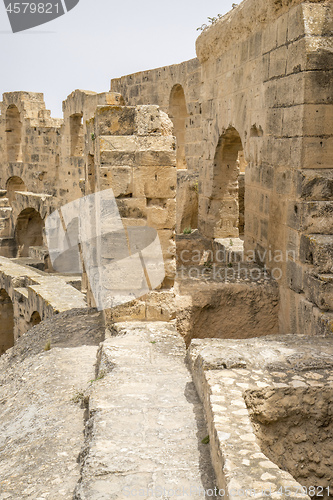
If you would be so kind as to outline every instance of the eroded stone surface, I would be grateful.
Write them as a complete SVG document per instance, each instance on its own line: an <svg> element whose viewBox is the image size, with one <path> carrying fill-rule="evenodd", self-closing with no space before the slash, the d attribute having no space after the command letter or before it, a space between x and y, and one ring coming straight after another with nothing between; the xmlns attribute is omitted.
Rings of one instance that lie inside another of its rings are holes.
<svg viewBox="0 0 333 500"><path fill-rule="evenodd" d="M96 383L90 396L89 407L90 418L86 430L86 446L82 455L82 478L75 495L75 499L122 499L132 492L133 496L141 494L143 498L149 498L148 489L152 491L151 498L172 498L171 490L178 490L178 498L204 498L203 491L216 487L211 465L208 446L200 442L208 435L201 405L184 362L185 348L183 341L172 325L164 323L124 323L115 325L114 336L104 341L99 353L99 375L104 377Z"/></svg>
<svg viewBox="0 0 333 500"><path fill-rule="evenodd" d="M332 371L333 363L333 342L332 338L297 336L273 336L262 339L232 340L193 340L187 356L198 392L205 406L210 433L213 461L220 487L231 490L236 483L242 488L250 485L262 491L266 488L277 495L288 496L286 488L291 489L291 498L299 498L297 494L309 493L310 486L321 487L325 499L329 496L330 477L332 472L331 456L332 419L330 411L333 383Z"/></svg>

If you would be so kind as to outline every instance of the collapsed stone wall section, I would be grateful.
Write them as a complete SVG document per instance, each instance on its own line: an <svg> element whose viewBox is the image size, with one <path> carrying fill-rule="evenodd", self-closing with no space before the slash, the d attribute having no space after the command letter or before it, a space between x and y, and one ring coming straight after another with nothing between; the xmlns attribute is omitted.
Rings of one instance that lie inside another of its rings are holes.
<svg viewBox="0 0 333 500"><path fill-rule="evenodd" d="M98 106L94 118L86 122L86 161L85 194L90 194L112 188L124 227L150 227L157 230L162 249L166 275L161 289L170 289L173 285L175 273L175 236L177 179L175 141L172 132L172 125L167 115L156 106L126 106L113 105L109 106Z"/></svg>

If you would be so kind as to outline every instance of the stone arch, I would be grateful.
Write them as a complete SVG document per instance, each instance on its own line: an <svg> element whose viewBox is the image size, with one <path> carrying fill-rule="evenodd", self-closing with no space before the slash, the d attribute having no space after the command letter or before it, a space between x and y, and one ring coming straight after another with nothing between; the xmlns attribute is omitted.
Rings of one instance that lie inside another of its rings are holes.
<svg viewBox="0 0 333 500"><path fill-rule="evenodd" d="M0 289L0 356L10 348L14 346L14 313L12 301L5 289Z"/></svg>
<svg viewBox="0 0 333 500"><path fill-rule="evenodd" d="M212 178L212 186L207 215L212 228L213 238L228 238L239 237L241 227L241 232L244 232L244 222L245 216L244 205L245 183L245 174L246 162L244 157L242 141L238 132L234 127L229 127L220 137L216 149L214 160ZM239 189L241 183L242 189Z"/></svg>
<svg viewBox="0 0 333 500"><path fill-rule="evenodd" d="M6 115L6 136L7 158L8 162L22 162L22 124L19 110L16 106L12 104L7 108Z"/></svg>
<svg viewBox="0 0 333 500"><path fill-rule="evenodd" d="M21 178L17 176L13 176L8 179L6 184L7 196L8 199L10 204L16 199L16 192L21 191L26 191L26 187L24 182Z"/></svg>
<svg viewBox="0 0 333 500"><path fill-rule="evenodd" d="M29 323L29 328L31 328L36 325L40 323L42 321L41 318L41 317L38 311L34 311L31 316Z"/></svg>
<svg viewBox="0 0 333 500"><path fill-rule="evenodd" d="M43 236L44 222L39 213L34 208L25 208L20 214L17 219L15 233L15 237L17 248L17 257L29 257L29 248L32 246L43 246Z"/></svg>
<svg viewBox="0 0 333 500"><path fill-rule="evenodd" d="M177 142L177 146L176 159L177 169L187 169L187 165L185 152L186 136L186 119L188 115L185 96L184 89L180 84L175 84L171 91L169 105L169 116L173 123L174 129L174 134L176 138Z"/></svg>

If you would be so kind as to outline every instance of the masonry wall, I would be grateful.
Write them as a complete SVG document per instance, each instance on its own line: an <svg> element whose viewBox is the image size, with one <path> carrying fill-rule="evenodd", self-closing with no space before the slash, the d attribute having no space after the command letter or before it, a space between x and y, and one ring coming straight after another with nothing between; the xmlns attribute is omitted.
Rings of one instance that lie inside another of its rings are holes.
<svg viewBox="0 0 333 500"><path fill-rule="evenodd" d="M194 115L187 120L186 148L189 170L192 164L199 174L199 231L206 237L236 236L235 214L239 208L237 176L239 169L239 154L243 153L246 164L245 175L245 252L270 269L279 281L281 301L280 327L282 332L317 333L331 330L333 325L328 296L332 297L332 270L329 244L310 239L317 252L323 254L326 264L323 268L331 277L319 278L320 267L313 262L308 234L332 237L332 166L333 150L332 133L333 127L332 94L332 1L303 1L246 0L217 23L203 32L197 41L197 58L195 62L195 79L186 68L194 62L127 76L111 82L112 89L120 91L130 103L153 102L165 107L173 84L180 80L186 95L196 97L189 110ZM228 168L234 169L234 174L229 175Z"/></svg>
<svg viewBox="0 0 333 500"><path fill-rule="evenodd" d="M125 102L129 105L152 104L160 106L161 110L168 114L174 124L174 135L176 135L176 122L179 115L174 104L174 94L177 89L183 91L185 99L186 113L184 128L184 150L185 156L183 165L177 174L178 180L177 215L177 223L176 227L178 234L186 228L198 228L198 202L197 189L199 172L202 167L202 150L203 146L202 113L200 96L201 90L201 68L198 59L193 59L180 64L159 68L122 77L111 81L111 91L118 92L124 97Z"/></svg>
<svg viewBox="0 0 333 500"><path fill-rule="evenodd" d="M199 214L199 229L209 237L209 205L211 201L213 174L212 162L218 140L231 126L237 130L241 139L247 164L245 174L245 252L255 252L258 260L272 270L279 280L281 299L281 332L311 333L323 331L323 323L331 330L331 316L322 317L321 311L308 304L309 313L304 321L304 299L309 293L310 285L304 284L304 273L313 273L312 269L300 267L299 260L302 233L332 234L332 193L326 188L332 173L333 145L332 141L333 119L331 75L332 61L330 30L332 15L332 2L270 2L248 1L243 3L218 24L200 36L197 42L197 53L202 66L202 105L205 142L204 167L200 174L201 192ZM312 182L314 188L304 201L304 187Z"/></svg>

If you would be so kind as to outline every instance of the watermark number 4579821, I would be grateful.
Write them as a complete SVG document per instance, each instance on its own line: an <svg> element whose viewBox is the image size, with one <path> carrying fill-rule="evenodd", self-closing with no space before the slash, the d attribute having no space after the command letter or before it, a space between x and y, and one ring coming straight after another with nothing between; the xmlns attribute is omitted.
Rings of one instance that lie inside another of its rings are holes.
<svg viewBox="0 0 333 500"><path fill-rule="evenodd" d="M23 31L49 22L63 15L74 8L79 2L79 0L44 0L26 2L28 1L18 1L4 0L4 4L9 18L13 33Z"/></svg>

